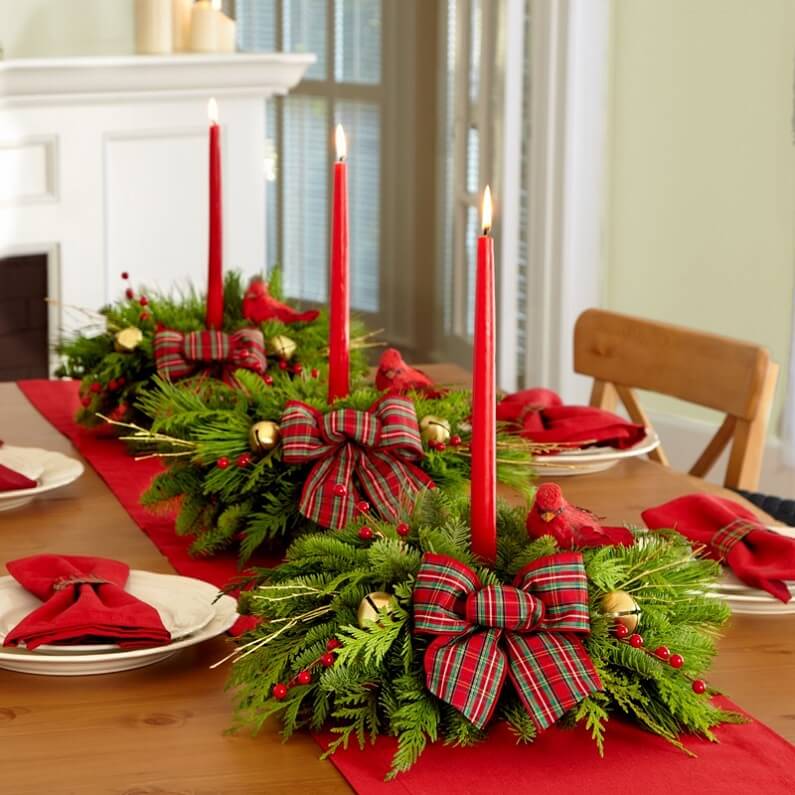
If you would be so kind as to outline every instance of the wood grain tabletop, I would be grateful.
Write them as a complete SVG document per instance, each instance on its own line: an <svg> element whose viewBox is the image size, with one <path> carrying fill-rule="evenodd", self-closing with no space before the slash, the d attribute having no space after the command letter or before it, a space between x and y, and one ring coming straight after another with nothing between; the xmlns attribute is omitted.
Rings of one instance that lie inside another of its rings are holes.
<svg viewBox="0 0 795 795"><path fill-rule="evenodd" d="M120 674L66 678L27 675L0 670L0 792L16 795L86 794L129 795L239 795L254 793L331 793L351 791L331 763L319 760L320 749L308 735L299 735L284 745L272 723L258 736L225 734L232 721L231 695L223 689L228 670L209 666L230 650L229 640L218 638L153 666ZM172 572L167 561L130 518L89 465L82 477L70 486L55 491L18 510L0 514L0 565L17 557L44 552L99 555L124 560L133 568ZM795 616L782 618L734 616L720 644L720 653L709 675L710 683L726 692L736 702L790 740L795 741ZM724 490L645 460L630 460L600 474L566 479L566 496L614 523L638 522L641 509L696 489L720 493ZM0 384L0 438L9 444L46 447L79 457L68 442L33 409L14 384ZM460 369L427 367L434 377L450 383L463 380Z"/></svg>

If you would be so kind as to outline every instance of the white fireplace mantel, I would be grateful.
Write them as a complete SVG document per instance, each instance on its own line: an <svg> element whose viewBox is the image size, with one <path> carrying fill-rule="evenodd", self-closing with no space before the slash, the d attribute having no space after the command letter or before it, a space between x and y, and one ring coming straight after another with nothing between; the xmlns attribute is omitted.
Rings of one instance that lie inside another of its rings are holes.
<svg viewBox="0 0 795 795"><path fill-rule="evenodd" d="M273 167L266 168L266 98L286 93L299 81L316 56L305 54L235 54L219 55L137 56L0 61L0 257L40 252L48 255L51 342L85 325L85 314L74 307L95 310L124 293L120 272L128 271L134 290L204 288L207 258L208 131L207 104L209 97L217 98L221 131L223 176L224 266L250 275L266 268L266 175Z"/></svg>
<svg viewBox="0 0 795 795"><path fill-rule="evenodd" d="M286 93L299 82L305 71L317 58L312 54L263 53L257 54L203 55L84 57L48 59L23 59L0 61L0 104L17 105L49 103L79 103L89 101L149 100L156 97L165 99L184 96L212 94L227 97L253 96L265 98Z"/></svg>

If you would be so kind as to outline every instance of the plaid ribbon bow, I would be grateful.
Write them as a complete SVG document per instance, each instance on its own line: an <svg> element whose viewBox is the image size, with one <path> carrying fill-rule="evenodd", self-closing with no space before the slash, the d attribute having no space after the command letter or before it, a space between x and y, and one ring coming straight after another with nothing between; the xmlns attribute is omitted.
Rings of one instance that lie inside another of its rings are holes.
<svg viewBox="0 0 795 795"><path fill-rule="evenodd" d="M154 340L154 353L158 374L172 380L178 380L202 371L219 376L228 383L234 383L233 372L237 369L247 369L260 374L265 372L267 365L263 334L258 330L246 328L230 334L215 330L196 331L185 334L172 330L163 330L156 332Z"/></svg>
<svg viewBox="0 0 795 795"><path fill-rule="evenodd" d="M413 589L415 632L436 636L426 650L424 661L428 687L432 693L464 714L479 729L486 725L494 713L505 678L509 676L532 722L542 731L580 701L603 686L579 637L589 632L587 580L581 554L567 551L538 559L518 572L513 585L482 585L473 569L445 555L425 553Z"/></svg>
<svg viewBox="0 0 795 795"><path fill-rule="evenodd" d="M282 459L289 464L315 464L305 481L298 509L305 516L323 527L342 528L352 520L362 494L383 519L393 519L399 516L403 493L414 494L425 488L433 488L433 481L415 464L424 456L413 402L398 396L384 396L367 410L339 409L323 414L300 401L289 401L281 417Z"/></svg>

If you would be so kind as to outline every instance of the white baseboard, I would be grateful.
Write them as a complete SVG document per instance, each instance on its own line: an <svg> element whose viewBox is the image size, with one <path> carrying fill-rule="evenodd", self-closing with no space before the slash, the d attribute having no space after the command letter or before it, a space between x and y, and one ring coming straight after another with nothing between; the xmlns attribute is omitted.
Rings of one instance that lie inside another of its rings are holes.
<svg viewBox="0 0 795 795"><path fill-rule="evenodd" d="M678 415L650 412L650 417L661 439L672 466L677 469L686 471L691 467L718 427L711 423ZM795 498L795 468L789 467L784 463L782 444L778 438L770 436L766 444L758 492L790 498ZM728 457L728 450L721 457L707 479L717 483L722 482Z"/></svg>

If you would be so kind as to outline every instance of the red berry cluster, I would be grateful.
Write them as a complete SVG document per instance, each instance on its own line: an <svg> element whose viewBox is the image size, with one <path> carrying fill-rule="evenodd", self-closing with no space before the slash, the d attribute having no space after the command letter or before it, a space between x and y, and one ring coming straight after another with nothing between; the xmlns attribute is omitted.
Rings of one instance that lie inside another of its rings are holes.
<svg viewBox="0 0 795 795"><path fill-rule="evenodd" d="M296 685L308 685L312 683L313 679L313 669L319 665L325 668L331 668L335 661L335 656L334 652L342 646L341 642L335 638L331 638L326 645L326 651L319 657L285 684L283 683L277 683L272 690L272 696L279 701L284 700L288 694L290 688Z"/></svg>
<svg viewBox="0 0 795 795"><path fill-rule="evenodd" d="M429 448L438 452L442 452L446 450L447 446L444 442L431 440L427 443ZM450 437L448 441L449 445L453 447L458 447L463 443L460 435L455 434Z"/></svg>
<svg viewBox="0 0 795 795"><path fill-rule="evenodd" d="M296 361L291 365L289 361L285 358L280 358L278 364L279 369L286 372L288 370L295 375L300 375L303 371L303 367L301 363ZM312 377L315 378L318 376L314 374L317 372L314 368L311 372L313 373Z"/></svg>
<svg viewBox="0 0 795 795"><path fill-rule="evenodd" d="M358 537L364 541L369 541L377 537L382 538L384 537L382 533L374 530L370 526L364 525L358 530ZM400 522L395 529L397 534L402 537L407 537L410 533L410 526L404 522Z"/></svg>
<svg viewBox="0 0 795 795"><path fill-rule="evenodd" d="M659 646L652 652L644 648L644 639L639 633L630 633L630 630L623 624L617 623L614 628L614 634L617 639L627 643L634 648L642 650L645 653L656 658L677 670L682 668L684 664L684 657L677 653L673 653L665 646ZM702 694L706 692L707 686L703 679L693 679L691 682L692 690L697 694Z"/></svg>

